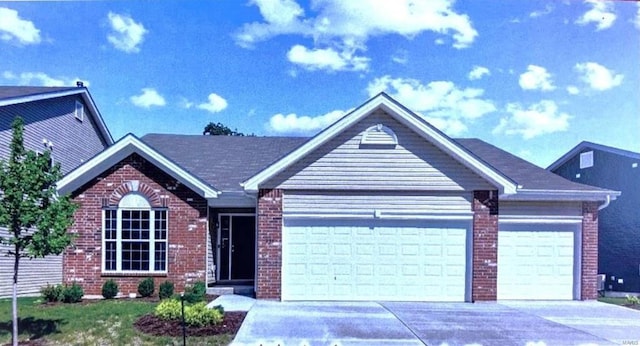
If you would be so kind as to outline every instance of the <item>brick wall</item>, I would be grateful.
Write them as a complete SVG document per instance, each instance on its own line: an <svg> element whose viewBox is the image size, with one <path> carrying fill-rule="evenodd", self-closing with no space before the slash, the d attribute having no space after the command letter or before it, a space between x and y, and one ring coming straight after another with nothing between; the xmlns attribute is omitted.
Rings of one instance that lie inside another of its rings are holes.
<svg viewBox="0 0 640 346"><path fill-rule="evenodd" d="M102 274L101 269L102 211L103 206L116 204L127 193L133 190L146 196L152 205L165 204L168 208L168 253L167 274L154 274L157 292L159 283L168 280L174 283L176 293L184 290L185 284L191 284L197 281L205 281L206 259L207 201L172 178L137 154L132 154L73 193L72 197L80 206L75 215L75 223L70 232L77 234L75 245L65 252L63 263L63 283L77 282L82 285L86 295L100 295L102 284L109 279L113 279L118 283L120 292L125 294L137 292L137 285L147 274L138 276L126 275Z"/></svg>
<svg viewBox="0 0 640 346"><path fill-rule="evenodd" d="M260 189L258 199L258 234L257 238L258 248L257 266L258 265L256 298L260 299L281 299L281 276L282 254L282 191L277 189L270 190Z"/></svg>
<svg viewBox="0 0 640 346"><path fill-rule="evenodd" d="M491 301L497 299L497 274L498 218L498 191L493 191L490 195L490 191L474 191L473 206L474 215L473 220L473 252L472 301Z"/></svg>
<svg viewBox="0 0 640 346"><path fill-rule="evenodd" d="M582 232L582 239L581 288L581 300L597 299L597 285L598 263L598 204L595 202L583 202L582 213L583 211Z"/></svg>

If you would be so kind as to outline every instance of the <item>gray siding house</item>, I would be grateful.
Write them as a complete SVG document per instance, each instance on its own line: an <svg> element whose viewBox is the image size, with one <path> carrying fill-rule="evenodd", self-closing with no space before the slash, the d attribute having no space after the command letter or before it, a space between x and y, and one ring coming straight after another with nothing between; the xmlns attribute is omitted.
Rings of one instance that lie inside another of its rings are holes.
<svg viewBox="0 0 640 346"><path fill-rule="evenodd" d="M19 86L0 86L0 159L8 158L12 136L11 124L16 116L23 117L25 124L24 140L27 150L42 151L51 147L53 161L61 164L62 173L66 174L112 144L113 140L88 90L82 86L74 87L41 87ZM22 260L19 281L19 295L37 294L43 285L61 283L62 279L62 256L50 256L43 259ZM13 258L7 256L8 247L0 245L0 297L9 296L12 290ZM6 229L0 228L0 236L8 236Z"/></svg>
<svg viewBox="0 0 640 346"><path fill-rule="evenodd" d="M579 144L549 166L548 170L572 181L599 187L621 191L621 195L599 214L599 248L598 269L600 274L605 274L605 290L609 291L630 292L640 292L640 153L633 152L585 141Z"/></svg>

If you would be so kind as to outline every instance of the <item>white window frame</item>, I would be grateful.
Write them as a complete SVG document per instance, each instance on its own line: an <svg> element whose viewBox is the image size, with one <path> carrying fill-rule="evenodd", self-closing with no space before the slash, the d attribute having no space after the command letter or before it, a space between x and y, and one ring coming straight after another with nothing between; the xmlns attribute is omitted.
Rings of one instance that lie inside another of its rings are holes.
<svg viewBox="0 0 640 346"><path fill-rule="evenodd" d="M593 151L587 151L589 152L584 152L580 154L580 169L588 168L593 167L594 163L594 155Z"/></svg>
<svg viewBox="0 0 640 346"><path fill-rule="evenodd" d="M84 105L80 102L76 100L75 103L75 107L74 114L75 118L82 122L84 119Z"/></svg>
<svg viewBox="0 0 640 346"><path fill-rule="evenodd" d="M102 211L102 218L101 243L103 251L101 251L101 272L106 275L119 274L166 274L168 271L168 256L169 246L168 242L169 234L169 213L167 208L152 208L145 197L136 193L130 193L122 198L117 208L104 208ZM141 240L149 243L149 270L122 270L122 210L131 211L149 211L149 239ZM105 236L106 230L106 212L116 210L116 270L107 270L105 265L106 257L106 245L107 241L112 242L112 239L107 240ZM166 227L166 239L155 240L155 211L165 211ZM165 261L164 270L155 270L155 243L165 242Z"/></svg>

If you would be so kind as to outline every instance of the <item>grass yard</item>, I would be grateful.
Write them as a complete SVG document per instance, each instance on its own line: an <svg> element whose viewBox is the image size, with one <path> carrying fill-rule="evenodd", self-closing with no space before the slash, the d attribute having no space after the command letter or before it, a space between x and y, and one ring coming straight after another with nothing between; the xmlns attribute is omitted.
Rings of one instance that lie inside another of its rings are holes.
<svg viewBox="0 0 640 346"><path fill-rule="evenodd" d="M102 300L88 303L44 305L39 302L39 298L18 298L20 342L30 340L33 344L40 345L163 345L182 344L182 338L162 337L155 337L138 332L132 325L141 316L152 312L157 304L153 302L130 300ZM0 299L0 344L10 343L12 326L11 317L11 299ZM207 337L187 337L187 344L192 345L228 345L234 336L227 334Z"/></svg>
<svg viewBox="0 0 640 346"><path fill-rule="evenodd" d="M633 309L640 310L640 305L630 305L627 299L625 298L619 297L621 298L615 297L599 297L597 300L600 302L611 304L618 305Z"/></svg>

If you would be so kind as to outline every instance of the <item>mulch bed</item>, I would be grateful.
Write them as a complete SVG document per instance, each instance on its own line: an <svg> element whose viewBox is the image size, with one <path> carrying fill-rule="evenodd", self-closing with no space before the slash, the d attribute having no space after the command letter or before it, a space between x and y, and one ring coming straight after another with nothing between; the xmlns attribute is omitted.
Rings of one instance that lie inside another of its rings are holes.
<svg viewBox="0 0 640 346"><path fill-rule="evenodd" d="M177 337L182 336L182 326L180 321L174 320L163 320L150 313L141 317L134 323L134 327L138 330L144 333L156 336L166 336ZM220 324L201 327L186 326L186 336L207 336L223 334L236 334L240 327L246 315L246 312L225 312L223 320Z"/></svg>

